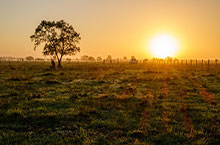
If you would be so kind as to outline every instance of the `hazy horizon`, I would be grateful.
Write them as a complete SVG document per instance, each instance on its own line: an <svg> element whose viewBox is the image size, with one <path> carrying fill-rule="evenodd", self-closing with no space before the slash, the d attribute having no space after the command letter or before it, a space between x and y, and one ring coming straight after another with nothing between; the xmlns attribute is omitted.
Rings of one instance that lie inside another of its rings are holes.
<svg viewBox="0 0 220 145"><path fill-rule="evenodd" d="M176 38L179 43L179 48L175 57L179 58L206 59L211 59L220 58L219 33L220 35L220 0L202 0L198 1L186 0L140 0L136 1L132 0L82 0L65 0L61 1L57 0L38 1L30 0L24 0L14 1L2 0L0 3L0 14L1 18L0 31L0 56L6 56L25 57L27 56L42 57L42 47L39 47L35 52L30 37L41 20L53 20L57 21L62 19L71 24L81 35L82 39L79 45L82 51L72 58L74 58L86 55L96 57L100 56L105 58L109 55L115 58L118 58L134 56L141 59L154 57L149 50L149 44L154 36L162 34L169 34Z"/></svg>

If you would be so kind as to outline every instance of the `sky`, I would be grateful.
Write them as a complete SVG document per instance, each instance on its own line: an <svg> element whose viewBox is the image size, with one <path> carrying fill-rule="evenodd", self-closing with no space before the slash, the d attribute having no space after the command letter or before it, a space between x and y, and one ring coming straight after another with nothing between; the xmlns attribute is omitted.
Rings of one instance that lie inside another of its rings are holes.
<svg viewBox="0 0 220 145"><path fill-rule="evenodd" d="M25 57L27 56L42 57L42 47L37 48L37 51L34 51L34 45L31 41L30 37L34 32L35 28L39 25L42 20L53 20L57 21L62 19L71 24L76 31L80 33L82 39L79 45L82 51L72 58L78 58L83 55L88 55L96 57L100 56L106 58L109 54L114 58L118 58L134 56L141 59L153 57L150 51L149 44L154 37L161 34L168 34L175 38L179 43L179 47L175 57L191 59L211 59L220 58L220 0L0 0L0 56L6 56Z"/></svg>

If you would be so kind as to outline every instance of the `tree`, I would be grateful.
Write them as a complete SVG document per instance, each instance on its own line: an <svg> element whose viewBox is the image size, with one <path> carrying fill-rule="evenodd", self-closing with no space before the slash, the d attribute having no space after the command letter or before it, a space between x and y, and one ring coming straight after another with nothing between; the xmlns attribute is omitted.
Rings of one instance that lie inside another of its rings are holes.
<svg viewBox="0 0 220 145"><path fill-rule="evenodd" d="M164 59L167 61L173 61L173 58L168 56Z"/></svg>
<svg viewBox="0 0 220 145"><path fill-rule="evenodd" d="M107 62L112 63L112 59L111 55L108 55L108 57L106 59Z"/></svg>
<svg viewBox="0 0 220 145"><path fill-rule="evenodd" d="M95 60L95 58L91 56L87 59L91 62L94 62Z"/></svg>
<svg viewBox="0 0 220 145"><path fill-rule="evenodd" d="M34 59L35 58L31 56L27 56L26 59L28 61L33 61Z"/></svg>
<svg viewBox="0 0 220 145"><path fill-rule="evenodd" d="M131 56L131 60L135 60L135 57L133 56Z"/></svg>
<svg viewBox="0 0 220 145"><path fill-rule="evenodd" d="M108 61L111 61L112 59L111 55L107 55L109 56L105 59Z"/></svg>
<svg viewBox="0 0 220 145"><path fill-rule="evenodd" d="M35 30L35 31L34 35L30 36L31 40L34 41L34 50L36 50L36 47L40 45L40 44L44 44L43 53L45 55L49 55L54 56L57 58L58 62L58 68L62 67L61 63L63 56L68 55L75 55L77 51L78 52L80 51L80 47L75 46L81 39L80 34L75 31L72 25L71 25L67 23L62 20L58 21L47 21L43 20Z"/></svg>
<svg viewBox="0 0 220 145"><path fill-rule="evenodd" d="M127 57L125 55L123 58L124 61L127 61Z"/></svg>
<svg viewBox="0 0 220 145"><path fill-rule="evenodd" d="M81 55L81 60L86 61L88 61L89 56L87 55L83 55L82 57Z"/></svg>
<svg viewBox="0 0 220 145"><path fill-rule="evenodd" d="M149 61L148 60L147 58L143 60L144 65L145 64Z"/></svg>
<svg viewBox="0 0 220 145"><path fill-rule="evenodd" d="M101 57L97 57L96 61L97 59L97 62L102 62L102 58Z"/></svg>
<svg viewBox="0 0 220 145"><path fill-rule="evenodd" d="M66 58L67 63L68 62L71 62L71 59L70 58Z"/></svg>

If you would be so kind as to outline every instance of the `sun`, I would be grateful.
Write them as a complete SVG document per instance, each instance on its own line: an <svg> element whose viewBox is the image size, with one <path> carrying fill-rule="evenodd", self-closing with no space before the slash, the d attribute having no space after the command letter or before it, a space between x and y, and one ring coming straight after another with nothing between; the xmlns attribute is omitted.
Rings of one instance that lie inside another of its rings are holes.
<svg viewBox="0 0 220 145"><path fill-rule="evenodd" d="M153 56L156 57L160 58L164 58L169 56L170 57L174 57L174 56L176 53L178 49L178 43L176 39L170 35L162 34L163 35L159 35L153 38L150 43L150 50Z"/></svg>

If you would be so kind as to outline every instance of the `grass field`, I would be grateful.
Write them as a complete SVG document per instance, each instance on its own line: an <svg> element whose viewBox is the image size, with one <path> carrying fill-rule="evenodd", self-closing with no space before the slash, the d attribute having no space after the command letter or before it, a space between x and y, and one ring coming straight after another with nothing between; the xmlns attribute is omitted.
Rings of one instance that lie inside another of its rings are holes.
<svg viewBox="0 0 220 145"><path fill-rule="evenodd" d="M13 144L121 144L220 144L220 68L205 69L193 67L145 64L133 65L124 64L112 65L108 64L66 63L62 70L49 70L49 63L13 62L0 62L0 145Z"/></svg>

